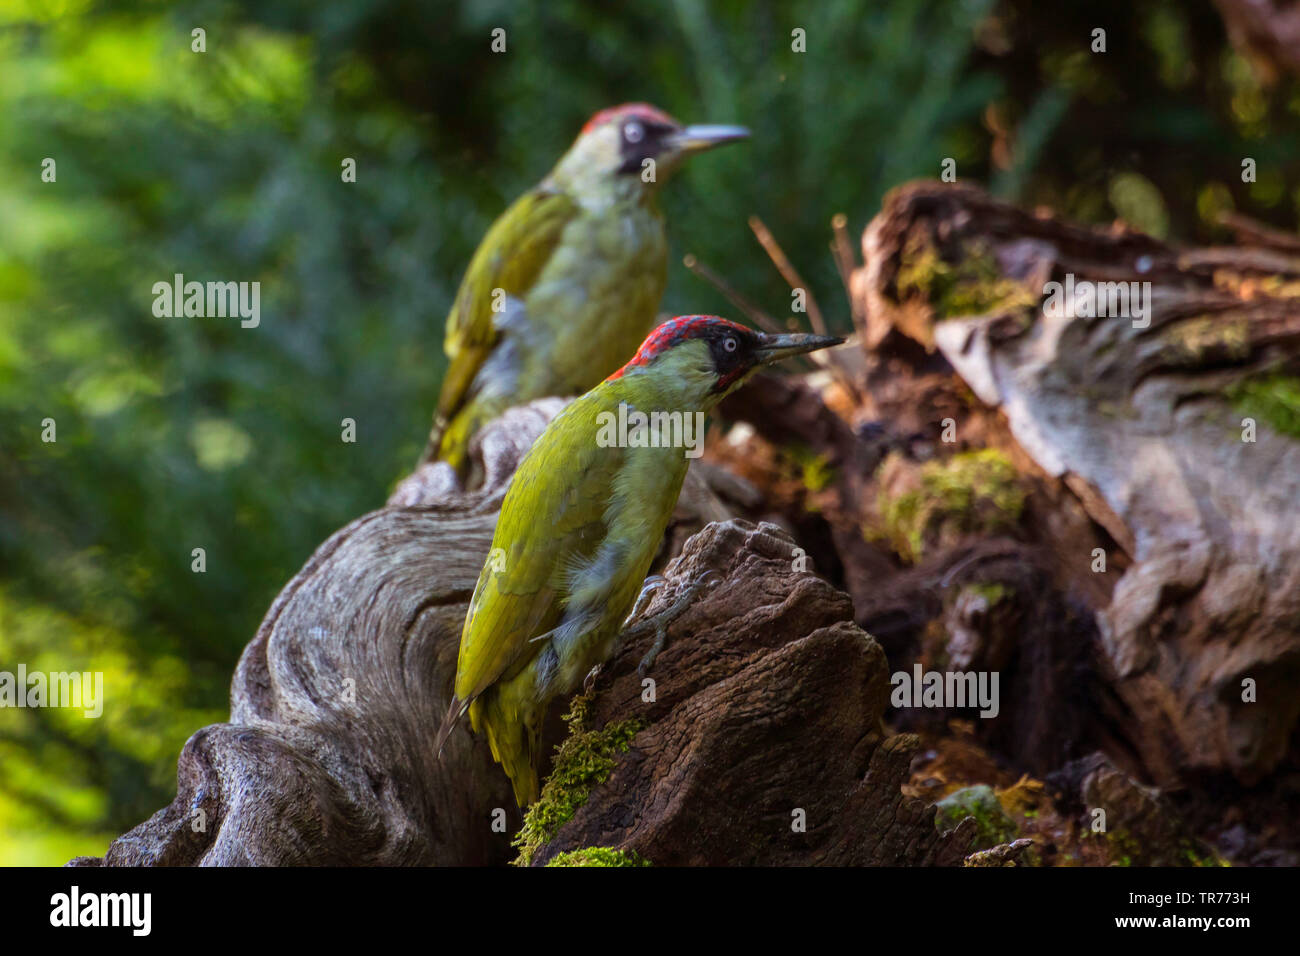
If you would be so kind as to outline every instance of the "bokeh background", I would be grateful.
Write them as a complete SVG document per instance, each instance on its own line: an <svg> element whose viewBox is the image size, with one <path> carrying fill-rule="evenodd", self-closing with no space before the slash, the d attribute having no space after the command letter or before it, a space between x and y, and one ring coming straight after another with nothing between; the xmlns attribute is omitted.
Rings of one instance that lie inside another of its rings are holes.
<svg viewBox="0 0 1300 956"><path fill-rule="evenodd" d="M94 853L172 798L176 753L194 729L225 717L231 669L276 592L332 530L381 503L421 450L442 371L442 322L467 258L491 221L514 196L542 177L592 111L631 98L651 100L686 122L744 122L754 139L695 161L664 193L673 249L665 312L735 311L679 263L689 251L775 315L789 310L790 293L750 234L745 218L759 214L809 280L833 326L849 329L847 304L828 250L830 217L843 212L856 238L889 188L955 159L959 178L1088 223L1122 219L1162 237L1201 244L1226 238L1217 217L1228 208L1294 231L1300 206L1300 86L1236 53L1209 2L1102 0L1073 9L1026 0L816 0L680 0L661 3L554 0L542 4L279 0L179 3L5 0L0 1L0 670L103 670L107 706L98 721L69 710L0 710L0 864L53 864ZM155 319L151 286L179 271L188 279L261 282L261 327L245 331L234 319ZM1258 160L1258 182L1240 182L1244 156ZM340 442L342 418L357 420L357 443ZM40 441L42 419L56 419L58 443ZM341 182L342 158L356 158L357 182ZM192 28L205 29L207 53L191 53ZM40 181L43 158L57 160L57 182ZM490 32L506 29L507 52L491 52ZM1096 27L1107 30L1105 54L1088 49ZM206 549L207 572L191 572L194 547ZM806 31L806 53L791 51L793 29Z"/></svg>

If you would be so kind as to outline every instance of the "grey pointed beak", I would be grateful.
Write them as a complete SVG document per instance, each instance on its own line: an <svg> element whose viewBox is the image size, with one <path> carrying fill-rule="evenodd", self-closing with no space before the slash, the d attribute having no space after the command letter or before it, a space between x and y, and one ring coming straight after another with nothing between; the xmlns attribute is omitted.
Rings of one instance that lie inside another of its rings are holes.
<svg viewBox="0 0 1300 956"><path fill-rule="evenodd" d="M756 350L759 365L769 365L790 357L842 344L845 340L839 337L798 333L800 334L764 334L760 336L760 342Z"/></svg>
<svg viewBox="0 0 1300 956"><path fill-rule="evenodd" d="M684 153L704 151L728 143L750 137L750 131L742 126L722 125L691 125L668 137L667 142L670 147Z"/></svg>

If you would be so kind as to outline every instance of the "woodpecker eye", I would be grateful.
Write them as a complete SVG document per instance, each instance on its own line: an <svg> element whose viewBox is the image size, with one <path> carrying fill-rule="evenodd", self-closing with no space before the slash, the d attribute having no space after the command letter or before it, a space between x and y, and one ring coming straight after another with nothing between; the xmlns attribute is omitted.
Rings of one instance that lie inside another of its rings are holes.
<svg viewBox="0 0 1300 956"><path fill-rule="evenodd" d="M635 144L640 142L644 137L644 129L641 123L635 121L631 121L626 124L624 128L624 139L629 143Z"/></svg>
<svg viewBox="0 0 1300 956"><path fill-rule="evenodd" d="M724 339L722 344L725 351L730 353L735 352L738 347L738 342L736 338L732 336L729 336Z"/></svg>

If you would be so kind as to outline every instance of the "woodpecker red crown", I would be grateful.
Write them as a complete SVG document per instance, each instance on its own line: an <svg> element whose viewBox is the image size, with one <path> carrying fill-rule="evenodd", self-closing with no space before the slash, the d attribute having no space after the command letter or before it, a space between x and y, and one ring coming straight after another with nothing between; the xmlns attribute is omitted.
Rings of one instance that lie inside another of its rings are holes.
<svg viewBox="0 0 1300 956"><path fill-rule="evenodd" d="M619 378L629 369L647 365L664 352L686 339L702 338L709 329L728 328L745 335L753 334L748 328L725 318L711 315L687 315L674 318L658 326L649 334L632 359L608 377L607 381Z"/></svg>
<svg viewBox="0 0 1300 956"><path fill-rule="evenodd" d="M617 116L629 119L635 118L647 123L660 124L676 127L678 123L670 116L651 104L640 102L633 102L602 109L590 118L580 132L585 134Z"/></svg>

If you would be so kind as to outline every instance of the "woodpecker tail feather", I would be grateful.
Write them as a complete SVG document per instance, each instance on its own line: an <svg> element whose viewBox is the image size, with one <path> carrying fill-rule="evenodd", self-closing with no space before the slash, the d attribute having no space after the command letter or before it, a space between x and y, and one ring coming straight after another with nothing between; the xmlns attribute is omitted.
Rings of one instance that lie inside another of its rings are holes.
<svg viewBox="0 0 1300 956"><path fill-rule="evenodd" d="M494 758L502 767L511 781L516 801L522 810L539 798L539 783L536 768L536 753L538 745L538 734L531 726L531 714L515 698L516 689L512 682L498 688L491 688L473 702L470 713L474 729L484 729Z"/></svg>
<svg viewBox="0 0 1300 956"><path fill-rule="evenodd" d="M441 726L436 738L436 751L437 759L441 758L443 748L448 737L469 708L470 702L463 702L457 697L453 695L448 711Z"/></svg>
<svg viewBox="0 0 1300 956"><path fill-rule="evenodd" d="M474 484L470 473L473 469L469 454L470 441L480 429L505 410L504 402L479 399L459 410L449 417L439 415L435 420L424 453L416 467L436 461L441 461L450 464L468 488Z"/></svg>
<svg viewBox="0 0 1300 956"><path fill-rule="evenodd" d="M417 468L421 466L438 460L443 438L449 423L446 415L438 414L434 418L430 433L427 440L425 449L417 463Z"/></svg>

